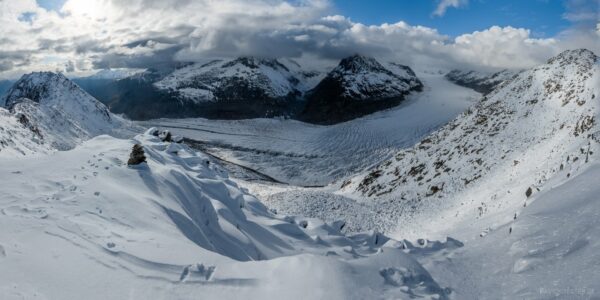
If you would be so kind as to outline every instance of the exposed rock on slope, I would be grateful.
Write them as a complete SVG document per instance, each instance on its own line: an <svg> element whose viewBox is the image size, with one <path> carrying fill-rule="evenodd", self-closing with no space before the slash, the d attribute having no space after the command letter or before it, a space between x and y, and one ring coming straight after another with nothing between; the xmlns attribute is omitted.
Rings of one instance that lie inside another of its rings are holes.
<svg viewBox="0 0 600 300"><path fill-rule="evenodd" d="M312 123L331 124L345 121L398 105L409 92L422 89L422 84L417 78L412 70L408 67L395 64L392 66L396 72L391 71L372 58L359 55L355 55L342 60L338 66L333 70L312 90L307 94L306 105L301 115L301 119Z"/></svg>
<svg viewBox="0 0 600 300"><path fill-rule="evenodd" d="M452 199L470 201L476 193L478 202L494 204L494 199L510 194L508 198L524 200L525 192L529 186L540 186L554 175L569 176L578 170L580 165L594 158L599 141L598 115L600 111L600 65L597 57L592 51L582 50L565 51L545 64L519 74L516 78L490 93L460 117L422 141L411 149L401 151L391 159L364 174L353 178L343 184L342 191L357 197L366 197L385 207L381 212L391 219L397 219L400 215L414 211L421 205L434 205L436 198L447 198L444 202L453 203ZM481 212L487 209L484 205L480 205Z"/></svg>
<svg viewBox="0 0 600 300"><path fill-rule="evenodd" d="M0 158L5 157L11 158L20 156L47 153L51 151L51 146L47 144L42 134L36 124L31 122L27 115L17 114L16 115L5 109L0 107Z"/></svg>

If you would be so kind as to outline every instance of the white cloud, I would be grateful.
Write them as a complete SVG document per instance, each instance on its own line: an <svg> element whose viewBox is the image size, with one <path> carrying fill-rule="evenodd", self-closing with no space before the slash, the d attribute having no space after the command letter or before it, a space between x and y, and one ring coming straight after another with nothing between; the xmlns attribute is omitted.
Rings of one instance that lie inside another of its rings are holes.
<svg viewBox="0 0 600 300"><path fill-rule="evenodd" d="M435 11L433 13L434 16L443 16L446 12L448 8L452 7L457 8L468 4L468 0L440 0L440 1L437 6Z"/></svg>

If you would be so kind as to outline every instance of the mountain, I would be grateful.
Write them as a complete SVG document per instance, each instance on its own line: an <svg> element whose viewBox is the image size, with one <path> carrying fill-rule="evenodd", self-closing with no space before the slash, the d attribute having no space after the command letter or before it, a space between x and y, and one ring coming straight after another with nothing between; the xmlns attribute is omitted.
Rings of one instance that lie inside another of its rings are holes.
<svg viewBox="0 0 600 300"><path fill-rule="evenodd" d="M133 119L142 120L157 118L177 118L200 117L215 119L238 119L279 116L291 116L301 109L302 103L301 98L304 91L314 86L320 78L320 73L303 70L295 61L288 59L283 63L276 60L251 57L241 57L230 61L214 61L205 64L195 63L179 64L175 69L165 68L157 69L151 68L119 80L74 80L91 94L109 107L112 112L124 114Z"/></svg>
<svg viewBox="0 0 600 300"><path fill-rule="evenodd" d="M46 143L55 149L62 150L69 149L89 138L102 134L118 134L122 130L126 130L130 126L125 120L110 113L107 107L85 92L76 84L63 75L50 72L40 72L24 75L14 84L0 100L0 106L4 107L17 117L22 124L28 127Z"/></svg>
<svg viewBox="0 0 600 300"><path fill-rule="evenodd" d="M471 210L483 214L508 207L518 207L533 194L546 188L544 184L554 177L569 177L577 173L588 163L595 160L600 146L600 133L597 121L600 110L600 104L597 98L600 94L600 66L597 55L590 51L581 49L566 51L551 59L545 64L520 73L512 80L494 90L466 112L413 147L399 152L395 156L364 173L339 184L341 192L355 197L369 199L374 203L384 219L395 220L403 214L405 222L415 222L419 219L407 217L412 214L443 211L445 215L453 215L443 222L457 220ZM398 226L408 226L401 221Z"/></svg>
<svg viewBox="0 0 600 300"><path fill-rule="evenodd" d="M142 120L161 118L182 118L199 117L211 119L240 119L276 117L280 116L300 119L311 123L335 123L348 120L399 104L409 92L422 89L422 84L409 67L392 63L385 67L372 58L357 55L345 59L325 77L322 72L305 70L299 63L291 59L282 60L253 57L241 57L231 60L216 60L206 63L195 63L181 64L175 69L150 69L119 80L82 78L74 80L91 94L109 107L112 112L124 114L133 119Z"/></svg>
<svg viewBox="0 0 600 300"><path fill-rule="evenodd" d="M391 65L395 72L389 70L373 58L356 55L344 59L313 89L307 93L306 105L299 119L312 123L327 124L338 123L369 114L377 111L395 106L404 100L406 95L413 91L420 91L423 85L409 67L396 64Z"/></svg>
<svg viewBox="0 0 600 300"><path fill-rule="evenodd" d="M446 76L447 79L459 85L471 88L483 94L487 94L503 83L513 78L518 72L508 70L504 70L493 73L489 73L474 71L451 70Z"/></svg>
<svg viewBox="0 0 600 300"><path fill-rule="evenodd" d="M285 65L274 59L265 59L253 57L242 57L229 61L217 60L204 64L194 64L177 70L154 84L159 89L175 96L181 102L187 102L198 106L197 115L204 117L224 119L233 119L267 117L293 114L304 91L308 88L303 80L302 74L294 74Z"/></svg>
<svg viewBox="0 0 600 300"><path fill-rule="evenodd" d="M179 69L155 84L159 89L175 91L183 98L194 102L257 101L269 99L278 100L292 99L300 95L302 91L306 89L301 81L284 65L273 59L264 59L253 57L241 57L234 60L228 61L217 60L204 64L195 64Z"/></svg>

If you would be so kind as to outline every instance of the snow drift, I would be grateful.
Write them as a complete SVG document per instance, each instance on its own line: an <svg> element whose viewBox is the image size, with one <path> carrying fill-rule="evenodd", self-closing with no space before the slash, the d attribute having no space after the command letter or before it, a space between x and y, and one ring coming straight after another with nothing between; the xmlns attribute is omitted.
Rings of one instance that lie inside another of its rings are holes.
<svg viewBox="0 0 600 300"><path fill-rule="evenodd" d="M160 295L170 298L187 298L200 292L208 298L235 299L242 293L251 298L272 298L274 294L295 298L370 298L382 295L393 298L406 298L416 296L446 298L451 291L440 287L422 267L403 250L403 246L376 232L347 236L341 233L343 222L327 224L315 219L276 215L228 178L227 173L209 157L180 144L165 142L148 132L131 140L122 140L104 135L92 139L73 149L35 158L2 161L3 188L0 192L0 243L2 272L0 282L16 287L9 289L0 283L0 297L20 297L34 295L50 298L120 298L127 294L135 298L145 298ZM125 163L134 144L142 145L148 162L128 167ZM92 281L92 286L84 287L79 284Z"/></svg>

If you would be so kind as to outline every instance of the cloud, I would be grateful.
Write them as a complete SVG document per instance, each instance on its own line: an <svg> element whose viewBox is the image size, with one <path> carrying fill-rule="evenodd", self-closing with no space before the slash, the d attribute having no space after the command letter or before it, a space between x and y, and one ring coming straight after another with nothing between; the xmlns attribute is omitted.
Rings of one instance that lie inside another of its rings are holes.
<svg viewBox="0 0 600 300"><path fill-rule="evenodd" d="M448 8L452 7L457 8L468 4L468 0L440 0L440 1L437 6L435 11L433 12L433 16L443 16L446 12Z"/></svg>
<svg viewBox="0 0 600 300"><path fill-rule="evenodd" d="M35 0L6 1L0 0L0 61L0 78L14 77L26 72L45 70L58 70L78 74L106 68L140 68L246 55L273 57L309 58L332 62L348 55L359 53L374 56L381 60L394 60L414 67L425 66L448 68L496 69L501 68L526 68L545 61L549 57L567 48L588 47L597 52L597 24L570 28L554 38L540 39L533 38L528 29L497 26L453 38L440 34L437 29L400 22L391 24L365 25L339 15L330 15L332 4L326 0L295 0L291 2L280 0L133 0L129 1L107 0L68 0L60 11L49 11L39 7ZM586 10L574 2L570 14ZM443 2L450 8L467 1ZM25 13L36 14L31 20L19 19Z"/></svg>

